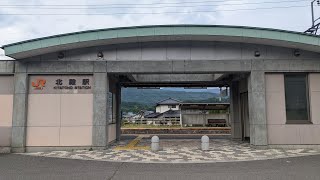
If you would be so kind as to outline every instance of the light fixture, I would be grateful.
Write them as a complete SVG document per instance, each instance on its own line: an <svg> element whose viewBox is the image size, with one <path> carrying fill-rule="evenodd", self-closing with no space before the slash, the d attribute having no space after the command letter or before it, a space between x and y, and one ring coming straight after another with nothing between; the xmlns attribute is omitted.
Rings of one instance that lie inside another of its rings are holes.
<svg viewBox="0 0 320 180"><path fill-rule="evenodd" d="M295 57L299 57L301 54L299 49L295 49L293 52L293 53Z"/></svg>
<svg viewBox="0 0 320 180"><path fill-rule="evenodd" d="M97 54L98 59L99 58L103 58L104 56L104 55L100 50Z"/></svg>
<svg viewBox="0 0 320 180"><path fill-rule="evenodd" d="M255 58L256 57L260 57L261 53L260 55L260 51L256 50L254 53Z"/></svg>
<svg viewBox="0 0 320 180"><path fill-rule="evenodd" d="M66 56L65 55L63 52L59 52L57 56L59 60L60 59L62 59Z"/></svg>

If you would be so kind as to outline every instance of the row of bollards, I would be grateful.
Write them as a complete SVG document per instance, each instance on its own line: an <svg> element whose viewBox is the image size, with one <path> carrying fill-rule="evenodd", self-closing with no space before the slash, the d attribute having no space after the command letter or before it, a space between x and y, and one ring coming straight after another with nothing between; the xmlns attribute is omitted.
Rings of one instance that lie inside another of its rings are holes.
<svg viewBox="0 0 320 180"><path fill-rule="evenodd" d="M154 151L159 151L160 149L160 140L158 136L153 136L151 139L151 150ZM201 150L205 151L209 150L209 137L205 135L201 137Z"/></svg>

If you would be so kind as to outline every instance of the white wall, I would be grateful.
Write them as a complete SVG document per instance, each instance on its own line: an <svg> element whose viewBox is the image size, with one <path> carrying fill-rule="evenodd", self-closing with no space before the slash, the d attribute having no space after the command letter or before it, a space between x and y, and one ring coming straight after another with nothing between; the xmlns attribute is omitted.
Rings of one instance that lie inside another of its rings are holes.
<svg viewBox="0 0 320 180"><path fill-rule="evenodd" d="M172 110L180 110L180 106L178 105L176 105L176 108L169 108L169 105L160 105L156 106L156 112L162 113L167 111L171 109Z"/></svg>

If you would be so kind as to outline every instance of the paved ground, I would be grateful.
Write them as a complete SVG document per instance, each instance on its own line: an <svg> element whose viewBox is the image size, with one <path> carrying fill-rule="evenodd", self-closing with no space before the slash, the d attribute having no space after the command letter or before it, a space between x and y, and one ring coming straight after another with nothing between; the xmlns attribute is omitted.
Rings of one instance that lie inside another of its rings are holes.
<svg viewBox="0 0 320 180"><path fill-rule="evenodd" d="M161 164L129 163L119 163L95 161L90 161L67 159L27 156L12 154L0 155L0 180L14 180L18 179L27 180L67 180L71 179L98 180L102 179L117 180L170 180L172 179L177 180L181 179L186 180L193 179L202 180L214 180L218 179L225 180L257 180L261 179L275 180L279 179L288 180L304 180L306 179L319 180L320 174L320 155L278 159L257 161L218 163L198 164Z"/></svg>
<svg viewBox="0 0 320 180"><path fill-rule="evenodd" d="M163 149L157 152L153 152L149 150L150 138L145 138L139 137L134 140L128 139L122 141L114 147L107 150L95 151L82 150L70 151L37 152L33 153L26 153L22 155L27 155L47 157L53 157L74 159L107 161L122 162L157 163L193 163L216 162L223 162L246 161L271 159L302 156L320 154L320 149L257 149L244 142L234 141L227 139L210 139L210 151L202 151L200 148L200 140L194 139L176 139L172 140L168 139L162 139L160 144Z"/></svg>

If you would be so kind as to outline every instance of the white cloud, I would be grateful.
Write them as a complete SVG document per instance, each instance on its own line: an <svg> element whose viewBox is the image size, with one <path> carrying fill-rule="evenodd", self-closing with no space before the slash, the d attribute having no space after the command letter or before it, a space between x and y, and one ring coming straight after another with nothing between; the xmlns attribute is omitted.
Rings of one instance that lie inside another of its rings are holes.
<svg viewBox="0 0 320 180"><path fill-rule="evenodd" d="M99 0L69 0L67 2L60 0L50 1L32 0L34 1L11 0L0 1L0 5L18 5L16 4L30 5L34 4L43 5L61 4L70 5L74 4L79 5L84 9L46 9L24 8L7 8L1 7L0 14L24 14L51 13L55 14L66 13L86 14L99 13L121 13L125 12L138 13L152 12L160 14L145 14L135 15L131 14L103 15L94 16L90 15L48 16L39 16L0 15L0 46L6 44L29 39L58 34L85 30L125 26L151 25L162 24L214 24L241 25L263 27L268 27L280 29L287 29L299 31L305 30L310 24L310 16L309 7L301 8L283 9L244 11L223 11L233 9L246 9L272 7L279 6L308 5L310 2L281 3L263 4L229 5L231 4L252 3L270 1L275 0L261 0L257 1L251 0L243 0L209 3L214 6L190 7L154 8L110 9L85 9L91 5L95 4L144 3L160 2L163 3L190 2L190 0L165 0L159 1L139 0L135 1L123 0L110 0L107 2ZM215 12L180 14L161 14L162 13L175 11L191 12L194 11L213 11ZM158 6L182 6L188 4L181 4L163 5ZM0 50L0 59L3 54ZM205 0L197 0L200 2ZM61 7L64 8L69 6Z"/></svg>

